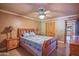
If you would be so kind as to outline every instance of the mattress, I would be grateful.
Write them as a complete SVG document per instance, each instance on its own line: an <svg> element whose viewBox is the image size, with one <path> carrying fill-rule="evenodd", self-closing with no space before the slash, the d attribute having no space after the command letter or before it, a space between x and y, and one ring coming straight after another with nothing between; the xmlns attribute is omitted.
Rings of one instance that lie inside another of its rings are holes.
<svg viewBox="0 0 79 59"><path fill-rule="evenodd" d="M56 40L55 39L55 38L49 36L45 36L38 35L34 36L22 37L20 38L23 39L28 40L39 44L43 44L45 40L46 41L50 39Z"/></svg>
<svg viewBox="0 0 79 59"><path fill-rule="evenodd" d="M35 55L42 55L42 51L43 43L48 40L50 40L49 43L51 41L52 43L55 39L56 38L45 36L37 35L35 36L31 36L25 37L21 37L20 41L21 45L24 45L24 47L28 46L31 50L35 52ZM56 47L56 41L55 44L51 46L53 47L55 45ZM49 50L50 50L50 49L49 48Z"/></svg>

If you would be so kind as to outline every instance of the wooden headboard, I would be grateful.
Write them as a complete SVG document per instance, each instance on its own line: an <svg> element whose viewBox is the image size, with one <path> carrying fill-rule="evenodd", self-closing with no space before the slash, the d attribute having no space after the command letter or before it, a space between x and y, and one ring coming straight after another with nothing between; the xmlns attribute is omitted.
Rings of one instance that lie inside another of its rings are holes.
<svg viewBox="0 0 79 59"><path fill-rule="evenodd" d="M35 32L33 33L38 34L38 30L36 29L29 28L31 29L25 28L18 28L17 31L17 37L20 37L23 33L28 32Z"/></svg>

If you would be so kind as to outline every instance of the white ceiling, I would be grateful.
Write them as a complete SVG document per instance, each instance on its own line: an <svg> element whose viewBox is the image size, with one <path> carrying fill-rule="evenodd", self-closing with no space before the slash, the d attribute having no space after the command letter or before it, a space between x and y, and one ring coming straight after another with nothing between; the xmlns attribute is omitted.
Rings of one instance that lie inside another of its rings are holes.
<svg viewBox="0 0 79 59"><path fill-rule="evenodd" d="M25 16L38 20L38 9L42 7L46 9L46 19L49 19L58 17L71 15L78 14L79 10L79 4L76 3L76 4L69 3L71 4L63 3L43 3L45 4L41 3L0 3L0 9L3 10L15 13L21 15Z"/></svg>

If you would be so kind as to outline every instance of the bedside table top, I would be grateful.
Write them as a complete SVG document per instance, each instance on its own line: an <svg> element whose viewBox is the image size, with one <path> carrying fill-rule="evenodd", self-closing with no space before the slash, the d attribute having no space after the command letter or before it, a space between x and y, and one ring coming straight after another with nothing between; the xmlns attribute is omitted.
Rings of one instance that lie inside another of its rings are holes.
<svg viewBox="0 0 79 59"><path fill-rule="evenodd" d="M7 38L9 39L5 39L8 40L18 40L18 38Z"/></svg>

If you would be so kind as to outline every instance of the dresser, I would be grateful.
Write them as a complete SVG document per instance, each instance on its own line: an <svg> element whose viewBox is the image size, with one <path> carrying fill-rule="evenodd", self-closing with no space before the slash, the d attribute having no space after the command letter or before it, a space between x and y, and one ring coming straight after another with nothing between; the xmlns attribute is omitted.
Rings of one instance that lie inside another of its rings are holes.
<svg viewBox="0 0 79 59"><path fill-rule="evenodd" d="M6 39L6 46L7 50L9 50L19 47L19 42L18 38L9 38L11 39Z"/></svg>
<svg viewBox="0 0 79 59"><path fill-rule="evenodd" d="M75 39L75 40L70 42L70 55L73 56L79 56L79 39Z"/></svg>

